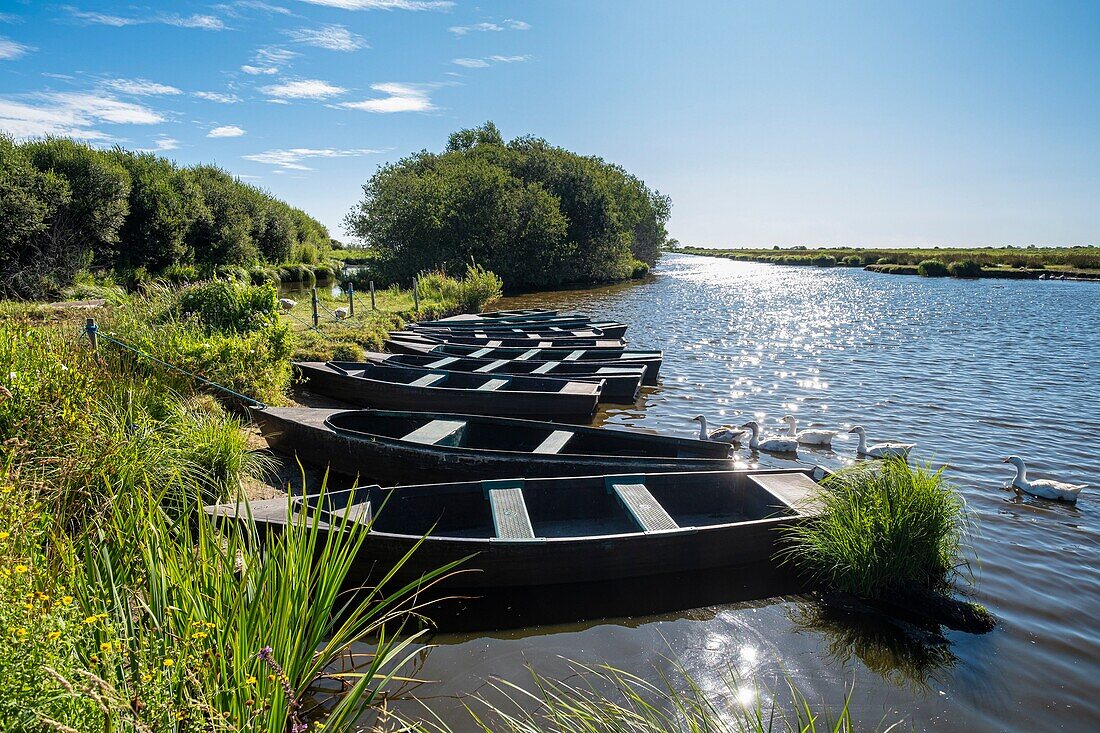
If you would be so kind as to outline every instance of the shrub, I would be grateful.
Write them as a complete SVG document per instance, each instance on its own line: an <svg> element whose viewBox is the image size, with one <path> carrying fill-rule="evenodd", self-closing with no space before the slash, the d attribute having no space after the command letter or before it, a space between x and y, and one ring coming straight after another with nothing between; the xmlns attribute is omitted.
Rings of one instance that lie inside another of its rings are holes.
<svg viewBox="0 0 1100 733"><path fill-rule="evenodd" d="M888 256L878 257L875 264L883 265L898 264L896 258Z"/></svg>
<svg viewBox="0 0 1100 733"><path fill-rule="evenodd" d="M817 581L865 598L888 598L891 589L911 586L930 589L944 589L959 565L965 523L964 504L954 489L943 479L942 472L907 465L903 460L859 464L826 477L814 499L823 506L823 513L811 522L788 530L791 543L784 557Z"/></svg>
<svg viewBox="0 0 1100 733"><path fill-rule="evenodd" d="M982 266L974 260L968 259L967 260L955 261L950 262L947 266L947 273L953 277L962 278L977 278L982 276Z"/></svg>
<svg viewBox="0 0 1100 733"><path fill-rule="evenodd" d="M859 255L848 255L843 258L840 263L842 266L853 267L861 267L864 263L863 257Z"/></svg>
<svg viewBox="0 0 1100 733"><path fill-rule="evenodd" d="M281 280L278 268L271 266L256 265L248 269L249 281L254 285L260 285L266 283L278 284Z"/></svg>
<svg viewBox="0 0 1100 733"><path fill-rule="evenodd" d="M195 314L208 329L236 333L258 330L277 323L277 291L271 283L255 286L232 281L214 280L182 289L177 296L178 312L185 314Z"/></svg>
<svg viewBox="0 0 1100 733"><path fill-rule="evenodd" d="M311 267L305 264L284 264L278 268L278 272L280 281L286 283L304 283L311 286L316 283L316 277Z"/></svg>
<svg viewBox="0 0 1100 733"><path fill-rule="evenodd" d="M161 272L160 276L170 282L177 284L189 284L197 281L201 279L198 269L192 265L173 264Z"/></svg>
<svg viewBox="0 0 1100 733"><path fill-rule="evenodd" d="M946 265L941 260L930 259L921 261L918 265L917 271L920 276L925 277L944 277L949 273Z"/></svg>
<svg viewBox="0 0 1100 733"><path fill-rule="evenodd" d="M814 266L823 267L832 267L836 265L837 261L835 257L830 255L818 255L811 258L811 262Z"/></svg>
<svg viewBox="0 0 1100 733"><path fill-rule="evenodd" d="M632 267L631 279L640 279L646 277L650 271L650 265L647 263L640 260L635 260Z"/></svg>
<svg viewBox="0 0 1100 733"><path fill-rule="evenodd" d="M331 360L342 361L359 362L365 360L365 350L359 344L351 342L340 342L335 345L331 353Z"/></svg>

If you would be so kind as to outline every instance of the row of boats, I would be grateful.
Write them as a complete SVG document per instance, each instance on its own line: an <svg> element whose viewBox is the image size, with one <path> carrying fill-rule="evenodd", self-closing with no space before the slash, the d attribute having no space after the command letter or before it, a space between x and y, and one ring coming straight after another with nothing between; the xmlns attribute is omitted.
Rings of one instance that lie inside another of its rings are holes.
<svg viewBox="0 0 1100 733"><path fill-rule="evenodd" d="M466 588L528 587L622 579L736 566L753 575L772 572L780 528L806 521L816 513L813 497L821 469L734 470L729 443L572 424L589 419L601 402L634 402L643 386L656 384L664 354L627 348L625 324L547 310L520 310L459 316L414 324L386 340L390 353L369 354L363 362L302 362L294 365L307 390L365 409L255 408L254 417L271 448L338 473L371 481L374 485L319 495L208 506L215 516L253 522L261 533L277 532L305 516L327 527L350 521L371 522L356 575L386 572L416 547L397 578L406 579L470 557L466 569L450 584Z"/></svg>

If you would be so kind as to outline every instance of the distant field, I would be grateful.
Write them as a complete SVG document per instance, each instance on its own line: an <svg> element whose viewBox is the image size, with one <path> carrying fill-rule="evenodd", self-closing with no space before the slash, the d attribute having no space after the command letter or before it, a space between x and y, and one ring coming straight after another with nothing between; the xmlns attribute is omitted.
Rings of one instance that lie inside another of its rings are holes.
<svg viewBox="0 0 1100 733"><path fill-rule="evenodd" d="M1100 277L1100 247L1036 248L1008 248L872 249L852 248L724 249L683 247L672 250L680 253L777 264L831 267L862 267L890 274L916 274L919 266L930 261L941 263L945 267L927 266L921 274L948 275L963 277L1002 277L1037 278L1044 274L1062 275L1092 279Z"/></svg>

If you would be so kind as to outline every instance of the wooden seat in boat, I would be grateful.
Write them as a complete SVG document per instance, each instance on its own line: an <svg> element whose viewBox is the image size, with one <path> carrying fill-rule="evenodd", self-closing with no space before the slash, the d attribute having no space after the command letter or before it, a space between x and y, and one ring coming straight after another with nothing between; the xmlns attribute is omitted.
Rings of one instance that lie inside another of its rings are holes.
<svg viewBox="0 0 1100 733"><path fill-rule="evenodd" d="M530 373L535 374L544 374L548 372L554 368L559 362L553 362L549 361L539 365Z"/></svg>
<svg viewBox="0 0 1100 733"><path fill-rule="evenodd" d="M814 499L821 487L807 475L802 473L777 473L775 474L749 474L749 480L759 485L786 505L797 509L805 513L815 513L821 510L820 503Z"/></svg>
<svg viewBox="0 0 1100 733"><path fill-rule="evenodd" d="M509 379L491 379L481 386L477 387L477 391L494 391L509 383Z"/></svg>
<svg viewBox="0 0 1100 733"><path fill-rule="evenodd" d="M540 350L538 349L531 349L515 357L516 360L528 360L535 356L539 354Z"/></svg>
<svg viewBox="0 0 1100 733"><path fill-rule="evenodd" d="M401 440L428 445L435 445L455 435L466 425L466 421L444 420L432 420L404 436Z"/></svg>
<svg viewBox="0 0 1100 733"><path fill-rule="evenodd" d="M560 452L568 442L576 433L566 430L555 430L535 448L532 452L538 454L556 454Z"/></svg>
<svg viewBox="0 0 1100 733"><path fill-rule="evenodd" d="M477 368L474 372L481 373L485 373L493 371L508 363L508 360L502 359L501 360L497 360Z"/></svg>
<svg viewBox="0 0 1100 733"><path fill-rule="evenodd" d="M411 382L410 385L420 387L428 387L445 378L448 375L437 373L429 373Z"/></svg>
<svg viewBox="0 0 1100 733"><path fill-rule="evenodd" d="M487 493L490 504L496 538L502 540L523 540L536 538L524 499L521 482L486 482Z"/></svg>
<svg viewBox="0 0 1100 733"><path fill-rule="evenodd" d="M568 355L564 357L563 361L575 361L585 354L585 350L574 350Z"/></svg>
<svg viewBox="0 0 1100 733"><path fill-rule="evenodd" d="M425 365L425 368L433 369L438 368L442 368L459 360L459 357L447 357Z"/></svg>
<svg viewBox="0 0 1100 733"><path fill-rule="evenodd" d="M634 479L619 478L609 480L610 488L638 526L645 532L657 532L678 529L678 525L640 480Z"/></svg>

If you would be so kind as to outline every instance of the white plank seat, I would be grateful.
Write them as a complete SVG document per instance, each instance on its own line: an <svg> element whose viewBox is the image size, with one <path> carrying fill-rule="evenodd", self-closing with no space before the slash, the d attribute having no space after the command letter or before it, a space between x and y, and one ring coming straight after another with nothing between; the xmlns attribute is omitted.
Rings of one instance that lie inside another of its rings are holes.
<svg viewBox="0 0 1100 733"><path fill-rule="evenodd" d="M536 538L523 495L522 480L512 480L510 481L487 481L482 484L490 504L496 540L530 540Z"/></svg>
<svg viewBox="0 0 1100 733"><path fill-rule="evenodd" d="M516 360L528 360L536 356L540 353L540 349L531 349L515 357Z"/></svg>
<svg viewBox="0 0 1100 733"><path fill-rule="evenodd" d="M427 445L436 445L455 437L466 425L466 421L444 420L432 420L404 436L401 440Z"/></svg>
<svg viewBox="0 0 1100 733"><path fill-rule="evenodd" d="M567 430L554 430L531 452L537 454L558 454L575 434L574 432Z"/></svg>
<svg viewBox="0 0 1100 733"><path fill-rule="evenodd" d="M492 347L484 347L474 351L469 354L469 357L474 358L480 358L484 357L489 354L494 350Z"/></svg>
<svg viewBox="0 0 1100 733"><path fill-rule="evenodd" d="M479 367L474 371L478 373L486 373L494 371L508 363L508 360L502 359L501 360L497 360Z"/></svg>
<svg viewBox="0 0 1100 733"><path fill-rule="evenodd" d="M561 362L547 361L549 362L542 363L531 372L533 374L544 374L549 372L557 366Z"/></svg>
<svg viewBox="0 0 1100 733"><path fill-rule="evenodd" d="M510 380L506 379L490 379L484 384L478 387L477 386L477 391L494 391L509 383Z"/></svg>
<svg viewBox="0 0 1100 733"><path fill-rule="evenodd" d="M606 482L610 492L615 494L618 500L640 529L646 532L659 532L677 529L680 527L645 486L643 477L609 477Z"/></svg>
<svg viewBox="0 0 1100 733"><path fill-rule="evenodd" d="M446 373L430 373L416 379L410 383L410 386L423 387L429 387L447 377Z"/></svg>
<svg viewBox="0 0 1100 733"><path fill-rule="evenodd" d="M581 349L582 350L574 350L562 360L566 361L575 361L579 359L585 354L585 350Z"/></svg>
<svg viewBox="0 0 1100 733"><path fill-rule="evenodd" d="M783 473L772 474L749 474L749 480L761 487L778 501L778 506L772 507L781 511L792 510L800 514L815 515L824 510L819 495L821 486L805 473Z"/></svg>
<svg viewBox="0 0 1100 733"><path fill-rule="evenodd" d="M433 369L442 368L455 362L458 361L458 357L447 357L425 365L426 368Z"/></svg>

